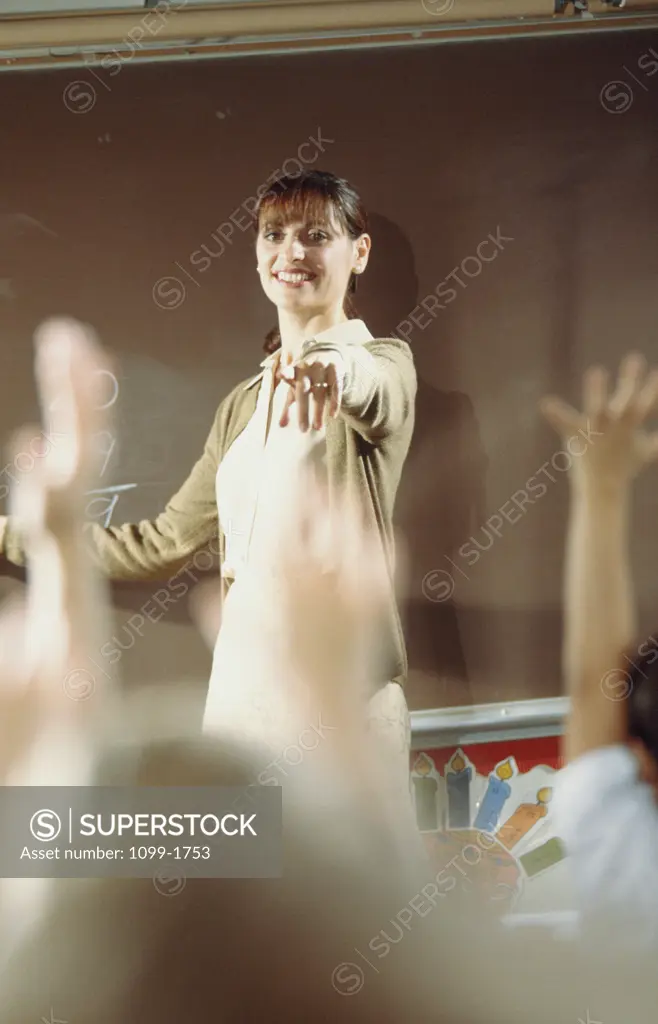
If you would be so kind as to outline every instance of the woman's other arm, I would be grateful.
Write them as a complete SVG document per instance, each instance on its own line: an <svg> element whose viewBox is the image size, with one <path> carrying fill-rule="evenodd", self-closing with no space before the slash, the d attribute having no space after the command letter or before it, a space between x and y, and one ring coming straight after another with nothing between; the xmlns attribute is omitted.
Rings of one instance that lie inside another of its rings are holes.
<svg viewBox="0 0 658 1024"><path fill-rule="evenodd" d="M193 553L216 536L218 529L215 483L218 461L218 431L220 411L206 440L203 452L185 482L168 503L164 511L154 519L103 528L99 523L85 523L83 528L88 550L96 566L109 578L119 580L157 578L162 572L179 566ZM14 565L24 566L26 559L22 526L11 517L0 517L0 553Z"/></svg>

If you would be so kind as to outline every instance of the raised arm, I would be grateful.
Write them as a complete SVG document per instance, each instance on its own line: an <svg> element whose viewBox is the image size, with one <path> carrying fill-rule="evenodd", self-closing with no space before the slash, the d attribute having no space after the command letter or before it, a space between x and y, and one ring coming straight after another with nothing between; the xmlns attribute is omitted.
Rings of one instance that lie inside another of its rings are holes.
<svg viewBox="0 0 658 1024"><path fill-rule="evenodd" d="M89 552L95 565L109 578L118 580L155 578L182 565L190 555L216 536L218 529L215 483L218 461L218 413L205 444L203 453L196 463L187 479L168 503L164 511L155 519L104 528L96 523L85 523L83 529ZM25 545L21 524L10 517L0 517L0 553L15 565L25 565Z"/></svg>
<svg viewBox="0 0 658 1024"><path fill-rule="evenodd" d="M640 428L658 401L658 370L646 376L642 356L630 355L622 363L615 393L609 398L606 371L596 367L586 374L584 384L584 411L582 415L556 398L544 399L543 413L561 436L574 457L570 474L571 498L565 569L563 666L566 686L571 705L564 752L569 760L592 750L626 741L627 720L623 689L625 677L620 671L622 655L636 633L635 606L629 552L629 537L632 481L636 474L658 455L658 435L649 435Z"/></svg>
<svg viewBox="0 0 658 1024"><path fill-rule="evenodd" d="M11 491L11 509L23 524L28 571L26 592L15 607L4 605L0 614L0 778L6 783L6 772L26 757L30 748L58 741L49 758L23 764L30 780L21 784L82 785L92 756L96 753L105 718L115 711L118 694L107 672L97 681L90 671L90 659L108 633L110 612L106 585L94 571L81 540L85 493L100 465L93 435L107 426L109 414L97 405L98 371L109 365L98 341L89 330L69 321L50 321L37 331L36 375L41 407L45 413L57 392L63 396L57 414L62 430L59 444L37 462L30 473L22 475ZM12 440L16 452L31 436L27 427Z"/></svg>

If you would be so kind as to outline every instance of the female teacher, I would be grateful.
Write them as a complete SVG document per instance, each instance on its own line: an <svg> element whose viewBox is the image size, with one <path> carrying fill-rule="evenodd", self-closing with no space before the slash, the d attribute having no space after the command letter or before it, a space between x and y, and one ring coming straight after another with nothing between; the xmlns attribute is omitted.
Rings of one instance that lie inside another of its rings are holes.
<svg viewBox="0 0 658 1024"><path fill-rule="evenodd" d="M346 181L326 172L310 171L277 180L261 197L256 211L257 269L264 292L278 310L278 327L268 335L260 374L238 386L221 402L202 454L186 481L155 520L104 528L95 522L85 527L96 564L110 579L161 579L163 570L180 566L200 548L218 537L221 567L223 608L204 720L206 732L229 721L243 735L261 739L287 731L277 683L258 659L258 644L242 633L238 611L241 574L261 563L268 517L276 506L277 490L297 467L310 462L323 468L329 495L338 488L359 497L368 527L377 531L390 578L390 597L381 635L380 677L366 709L369 725L390 741L391 758L399 758L400 771L408 777L409 719L403 688L408 664L393 585L394 546L392 518L395 497L413 432L416 376L409 345L397 339L374 339L350 303L358 275L366 270L371 245L366 214L356 190ZM0 516L0 552L15 565L25 564L19 524Z"/></svg>

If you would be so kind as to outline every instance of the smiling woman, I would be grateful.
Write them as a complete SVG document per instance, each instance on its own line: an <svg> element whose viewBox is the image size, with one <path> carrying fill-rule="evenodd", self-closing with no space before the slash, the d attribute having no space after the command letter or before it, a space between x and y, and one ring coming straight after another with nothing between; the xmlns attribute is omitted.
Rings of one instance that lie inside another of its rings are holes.
<svg viewBox="0 0 658 1024"><path fill-rule="evenodd" d="M342 319L356 319L358 315L350 299L356 290L357 276L366 269L371 246L367 214L357 193L347 181L319 171L291 175L278 180L260 199L256 212L258 270L265 293L279 309L279 316L296 310L321 311L327 316ZM276 327L267 337L266 351L272 352L281 346L281 331ZM302 291L287 304L283 300L286 290Z"/></svg>
<svg viewBox="0 0 658 1024"><path fill-rule="evenodd" d="M154 521L103 527L97 523L86 523L86 533L97 565L113 579L162 578L163 570L179 571L195 553L218 538L222 580L222 623L216 643L204 725L206 731L231 730L274 747L277 754L313 724L310 706L300 711L303 702L289 700L293 685L286 670L284 609L271 572L274 542L271 525L309 465L321 474L327 500L334 505L345 492L357 502L386 572L388 591L377 635L378 673L363 703L363 725L386 735L385 759L408 794L409 715L402 690L408 666L394 588L393 504L412 436L417 379L409 345L397 339L375 339L350 303L358 275L366 269L371 246L364 206L350 183L329 173L314 170L278 179L261 197L256 212L256 257L263 292L278 310L278 324L266 343L268 353L257 376L238 385L221 403L203 453L184 484ZM0 552L19 565L25 561L20 525L4 518L0 520ZM254 593L269 594L269 602L254 636L250 606ZM336 535L334 549L340 551L346 538Z"/></svg>
<svg viewBox="0 0 658 1024"><path fill-rule="evenodd" d="M310 723L309 717L290 720L284 696L291 682L277 677L276 662L286 665L285 653L277 640L280 602L270 579L270 620L268 624L268 661L265 665L257 643L246 645L240 626L241 586L248 568L263 572L270 561L269 520L283 505L288 482L305 463L317 467L328 485L328 495L345 486L357 496L369 527L380 538L380 553L389 575L390 597L381 636L382 674L364 717L387 735L389 759L397 765L398 779L408 779L409 722L402 687L406 673L406 656L394 595L392 510L413 427L416 378L409 347L396 339L375 340L357 314L351 300L358 276L366 270L371 247L367 215L357 192L349 182L321 170L279 178L261 197L255 215L257 268L264 292L278 310L278 324L266 337L260 392L252 400L253 412L244 430L237 426L216 477L220 524L227 525L223 575L232 586L215 652L205 723L234 720L258 740L279 738L293 743Z"/></svg>

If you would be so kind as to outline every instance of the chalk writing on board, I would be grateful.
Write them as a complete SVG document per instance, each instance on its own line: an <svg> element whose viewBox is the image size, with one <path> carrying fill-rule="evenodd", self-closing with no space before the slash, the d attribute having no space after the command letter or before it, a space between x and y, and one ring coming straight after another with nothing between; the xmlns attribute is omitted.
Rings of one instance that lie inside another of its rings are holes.
<svg viewBox="0 0 658 1024"><path fill-rule="evenodd" d="M137 483L125 483L123 484L114 484L91 489L85 492L85 496L91 499L86 505L85 514L88 519L101 522L103 528L108 528L121 494L137 487ZM101 482L106 473L117 445L116 436L109 430L103 430L93 435L99 453L103 459L99 474ZM111 371L103 369L95 372L108 378L109 388L108 396L103 403L97 406L98 411L108 410L118 401L120 387L117 378ZM48 411L57 410L61 404L61 396L59 396L48 406ZM49 428L49 435L53 440L66 435L61 431L55 431Z"/></svg>
<svg viewBox="0 0 658 1024"><path fill-rule="evenodd" d="M103 477L116 446L116 438L112 435L110 431L103 431L98 433L94 436L98 443L98 451L100 455L104 456L104 461L99 475Z"/></svg>
<svg viewBox="0 0 658 1024"><path fill-rule="evenodd" d="M116 403L119 392L119 384L114 374L107 370L96 370L95 374L110 377L112 389L110 398L96 408L99 410L106 410ZM112 434L107 430L93 435L98 442L103 438L109 441L107 452L99 447L102 454L106 456L101 473L101 477L107 468L108 463L116 442ZM56 439L67 437L66 429L53 430L52 418L49 417L47 433L55 446ZM61 409L64 396L58 395L47 407L46 412L51 413ZM63 425L60 418L59 427Z"/></svg>
<svg viewBox="0 0 658 1024"><path fill-rule="evenodd" d="M108 409L117 401L119 393L119 384L115 375L109 370L102 369L95 371L97 375L101 375L109 377L112 384L112 393L110 398L103 404L97 407L100 411Z"/></svg>
<svg viewBox="0 0 658 1024"><path fill-rule="evenodd" d="M104 403L97 406L96 410L101 411L108 409L116 403L119 393L119 384L115 375L111 371L104 369L94 371L97 376L109 377L111 384L111 392L110 396ZM64 395L59 395L48 405L48 411L60 409L64 398ZM59 436L65 436L61 432Z"/></svg>
<svg viewBox="0 0 658 1024"><path fill-rule="evenodd" d="M117 484L92 489L86 492L86 496L91 498L86 507L85 512L88 519L100 520L104 528L108 528L121 493L137 488L137 484L133 483ZM103 456L103 461L99 475L101 479L104 477L116 447L116 439L110 430L104 430L94 435L99 454ZM100 411L108 409L118 401L120 388L117 378L111 371L103 369L95 372L109 378L110 390L109 396L104 403L96 407Z"/></svg>
<svg viewBox="0 0 658 1024"><path fill-rule="evenodd" d="M87 491L85 496L96 495L86 506L85 513L88 518L94 520L100 520L104 529L110 526L112 515L122 492L136 488L138 484L121 484Z"/></svg>

